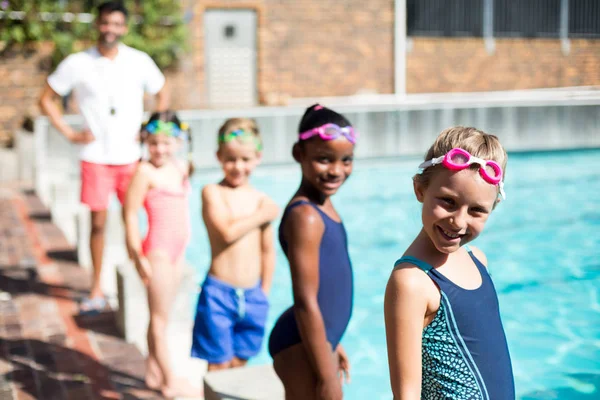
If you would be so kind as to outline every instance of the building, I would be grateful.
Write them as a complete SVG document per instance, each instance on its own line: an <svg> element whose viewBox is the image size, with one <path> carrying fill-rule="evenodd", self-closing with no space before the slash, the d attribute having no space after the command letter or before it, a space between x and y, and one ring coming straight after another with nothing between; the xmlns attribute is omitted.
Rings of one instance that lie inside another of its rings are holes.
<svg viewBox="0 0 600 400"><path fill-rule="evenodd" d="M489 91L600 85L600 2L595 0L242 0L181 0L189 30L190 51L182 58L178 70L168 73L173 87L173 107L179 109L264 105L282 105L295 98L326 96L348 96L364 93L389 94L404 88L409 93ZM51 44L44 44L36 53L0 58L0 136L15 129L26 115L37 115L36 100L48 72L40 68L51 49Z"/></svg>

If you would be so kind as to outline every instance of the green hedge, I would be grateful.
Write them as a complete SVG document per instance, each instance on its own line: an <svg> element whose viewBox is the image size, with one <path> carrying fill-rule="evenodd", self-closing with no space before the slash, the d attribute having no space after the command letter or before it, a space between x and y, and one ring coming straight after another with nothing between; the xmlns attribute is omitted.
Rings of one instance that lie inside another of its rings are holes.
<svg viewBox="0 0 600 400"><path fill-rule="evenodd" d="M4 14L0 20L0 39L4 44L3 52L18 47L26 49L34 48L37 42L52 41L55 45L52 61L53 68L69 54L80 50L96 38L94 22L81 22L76 18L71 21L64 21L66 13L72 12L77 13L87 11L86 7L92 6L95 14L95 6L102 1L79 0L79 2L71 0L63 2L56 0L0 0L0 9ZM124 43L148 53L162 70L175 66L182 53L186 50L186 27L183 21L179 0L124 0L130 13L129 24L129 32L124 39ZM66 7L61 7L61 3L65 3Z"/></svg>

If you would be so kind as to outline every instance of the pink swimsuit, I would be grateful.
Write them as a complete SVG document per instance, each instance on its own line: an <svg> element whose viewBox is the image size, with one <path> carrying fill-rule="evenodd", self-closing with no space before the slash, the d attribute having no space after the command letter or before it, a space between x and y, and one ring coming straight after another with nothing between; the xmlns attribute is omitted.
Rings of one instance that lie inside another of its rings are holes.
<svg viewBox="0 0 600 400"><path fill-rule="evenodd" d="M189 241L191 233L188 198L191 186L188 179L185 179L182 185L182 190L177 192L156 188L149 189L144 202L144 207L148 217L148 232L142 244L143 253L147 256L151 252L157 250L165 251L169 255L171 262L175 263L180 259Z"/></svg>

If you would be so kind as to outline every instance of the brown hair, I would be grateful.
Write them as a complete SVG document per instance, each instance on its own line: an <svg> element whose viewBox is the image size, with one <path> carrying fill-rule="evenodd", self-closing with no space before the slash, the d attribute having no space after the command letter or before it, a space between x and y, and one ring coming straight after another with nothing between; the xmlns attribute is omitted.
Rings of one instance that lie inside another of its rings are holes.
<svg viewBox="0 0 600 400"><path fill-rule="evenodd" d="M228 133L238 130L243 130L252 133L261 143L262 141L258 125L254 119L246 118L231 118L227 119L219 129L218 133L218 137L224 136Z"/></svg>
<svg viewBox="0 0 600 400"><path fill-rule="evenodd" d="M472 155L487 160L494 160L501 166L504 178L508 155L496 136L471 127L455 126L442 131L428 151L425 156L425 161L430 160L444 155L453 148L460 148L467 151ZM422 174L416 174L412 179L427 188L432 176L440 168L444 168L440 165L436 165L425 169ZM479 165L473 164L470 169L478 169Z"/></svg>

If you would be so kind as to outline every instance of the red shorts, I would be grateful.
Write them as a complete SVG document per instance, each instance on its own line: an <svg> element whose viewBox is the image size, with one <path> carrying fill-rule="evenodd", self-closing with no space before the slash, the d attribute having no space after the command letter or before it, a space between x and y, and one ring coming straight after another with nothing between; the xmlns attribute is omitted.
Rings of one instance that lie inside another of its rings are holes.
<svg viewBox="0 0 600 400"><path fill-rule="evenodd" d="M109 200L111 193L116 192L119 201L123 204L129 183L137 166L137 162L123 165L113 165L97 164L84 161L81 161L81 202L89 207L93 211L99 211L108 209Z"/></svg>

